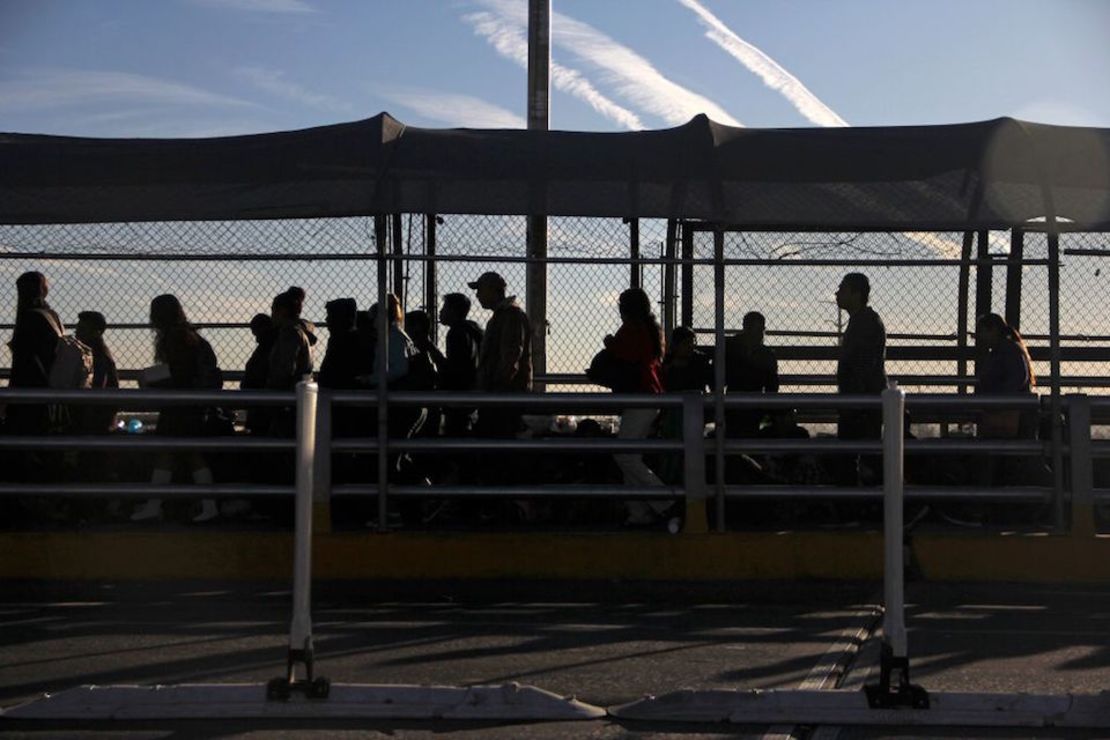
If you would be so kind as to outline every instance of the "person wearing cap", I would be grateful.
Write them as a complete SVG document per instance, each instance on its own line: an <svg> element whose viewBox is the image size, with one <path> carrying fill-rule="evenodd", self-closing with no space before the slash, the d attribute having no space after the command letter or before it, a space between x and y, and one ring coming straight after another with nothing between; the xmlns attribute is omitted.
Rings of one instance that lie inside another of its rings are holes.
<svg viewBox="0 0 1110 740"><path fill-rule="evenodd" d="M515 296L507 296L505 279L496 272L486 272L467 285L475 290L480 306L494 313L486 326L479 353L474 389L485 392L529 392L532 386L531 325ZM475 436L489 438L511 438L516 436L521 426L521 409L511 408L481 407L475 425ZM509 472L502 453L494 450L481 465L486 478L498 482L508 482L515 476Z"/></svg>
<svg viewBox="0 0 1110 740"><path fill-rule="evenodd" d="M468 283L469 287L475 290L480 306L494 312L486 327L480 350L475 383L478 390L500 392L508 391L525 392L532 389L531 326L526 314L515 297L506 295L506 283L503 277L495 272L485 272L475 281Z"/></svg>

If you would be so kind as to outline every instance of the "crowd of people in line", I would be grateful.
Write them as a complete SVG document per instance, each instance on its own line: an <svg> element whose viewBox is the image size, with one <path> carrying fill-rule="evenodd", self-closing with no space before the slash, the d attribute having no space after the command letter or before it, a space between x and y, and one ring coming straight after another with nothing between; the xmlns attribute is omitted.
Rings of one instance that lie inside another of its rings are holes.
<svg viewBox="0 0 1110 740"><path fill-rule="evenodd" d="M484 329L470 319L471 299L461 292L444 295L437 321L447 329L442 349L433 341L431 318L425 311L406 312L392 293L384 306L359 312L355 298L339 298L326 302L327 349L317 365L317 329L302 316L306 291L293 286L273 298L270 313L255 315L249 324L256 344L242 374L241 389L289 390L314 373L321 388L343 390L378 388L384 379L390 389L528 393L533 387L532 325L501 274L487 271L468 284L480 306L492 313ZM106 317L95 311L80 312L73 338L48 302L49 282L41 272L27 272L16 280L18 304L11 350L11 388L119 387L119 372L105 339ZM645 291L633 287L619 294L619 328L605 338L586 375L617 392L652 394L712 390L716 383L711 355L698 346L696 332L677 326L668 342ZM441 483L499 485L610 476L635 487L681 484L680 456L625 453L559 462L491 450L478 455L418 456L391 454L388 475L395 482L429 486ZM225 382L214 350L191 323L178 297L164 293L150 303L154 364L141 373L140 386L170 389L220 389ZM836 375L840 394L877 394L886 388L886 327L870 303L870 283L863 273L848 273L836 288L836 304L850 316L841 340ZM394 407L388 416L390 438L431 437L509 439L521 433L525 408L504 406L421 408ZM979 318L975 335L983 350L976 388L982 394L1031 393L1036 381L1021 334L994 313ZM727 393L771 394L779 391L778 360L765 341L766 318L753 310L743 316L741 330L726 339L724 380ZM4 432L11 435L102 434L115 429L115 411L108 406L13 403L5 407ZM234 433L234 414L223 408L167 405L159 410L155 434L188 437ZM809 436L789 412L745 408L727 411L725 433L734 438ZM797 456L758 459L731 455L725 479L804 482L813 464ZM681 436L681 415L649 408L629 408L621 411L617 435L620 439ZM207 455L182 452L157 454L149 477L152 485L166 485L186 470L195 484L211 484L215 478ZM877 483L882 473L876 457L842 456L825 464L825 481L848 485ZM250 406L242 423L251 436L294 437L293 408ZM979 419L978 435L995 439L1035 436L1036 415L994 410ZM882 419L877 409L840 412L836 432L842 440L880 439ZM674 501L624 501L623 519L629 526L652 525L682 515ZM374 417L363 408L338 407L333 418L334 437L375 436ZM50 452L20 455L8 468L15 480L41 481L56 468ZM369 479L374 456L336 455L335 481ZM204 499L190 518L201 523L250 508L245 502ZM402 506L395 514L407 524L428 521L452 505L428 500ZM110 456L76 452L81 475L110 479ZM164 517L162 500L149 498L124 516L139 521ZM269 457L249 472L255 480L277 480L290 469ZM513 514L526 521L543 519L551 513L534 501L512 501ZM456 504L462 516L491 519L491 503ZM388 363L377 352L378 310L386 312ZM602 428L593 420L582 420L574 434L600 437Z"/></svg>

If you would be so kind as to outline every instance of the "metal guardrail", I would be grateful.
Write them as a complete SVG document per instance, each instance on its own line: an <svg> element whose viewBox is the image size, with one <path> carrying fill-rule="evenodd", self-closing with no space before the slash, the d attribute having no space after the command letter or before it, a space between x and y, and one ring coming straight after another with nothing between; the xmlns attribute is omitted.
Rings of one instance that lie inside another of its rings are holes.
<svg viewBox="0 0 1110 740"><path fill-rule="evenodd" d="M405 406L512 408L538 412L616 412L628 408L681 409L684 433L682 439L547 438L525 439L387 439L382 444L374 437L332 438L331 417L336 407L377 408L382 397L374 391L317 391L315 384L300 384L298 392L236 391L0 389L0 403L51 403L109 405L116 408L145 409L179 405L231 407L302 405L309 388L317 399L316 408L299 433L314 437L307 453L303 440L244 436L187 438L134 435L0 436L0 449L236 452L295 452L312 468L311 489L318 503L334 496L377 496L386 503L392 498L477 496L555 498L585 496L628 499L655 498L707 501L706 461L720 455L747 454L880 455L896 440L780 439L719 439L714 450L705 434L707 408L779 410L814 409L834 411L882 408L879 397L826 394L727 394L722 398L697 393L656 395L593 393L500 394L425 392L391 392L385 395L385 408ZM331 484L331 453L418 453L422 455L470 452L490 449L508 452L566 454L674 453L682 455L685 485L656 487L601 485L420 486L386 484ZM983 488L908 486L904 494L910 500L928 500L1030 503L1064 497L1072 503L1072 527L1093 531L1093 504L1110 499L1110 489L1094 489L1092 460L1110 457L1110 440L1091 440L1092 417L1110 416L1110 397L1064 396L1061 406L1068 416L1068 444L1061 445L1060 454L1068 456L1071 484L1065 492L1049 487ZM1 483L0 495L91 496L137 497L288 496L294 486L245 484L180 485L60 483L52 484ZM897 455L1049 455L1052 444L1043 440L897 439ZM819 486L730 485L721 480L712 486L717 500L828 499L876 499L882 494L878 489ZM1036 396L993 397L922 394L905 397L905 407L916 414L926 412L972 414L987 410L1040 410L1042 401Z"/></svg>

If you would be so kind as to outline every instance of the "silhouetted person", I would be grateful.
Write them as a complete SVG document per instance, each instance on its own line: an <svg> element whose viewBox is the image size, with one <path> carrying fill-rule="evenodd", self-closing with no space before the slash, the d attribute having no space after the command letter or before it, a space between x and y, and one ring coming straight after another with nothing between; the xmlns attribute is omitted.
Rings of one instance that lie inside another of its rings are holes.
<svg viewBox="0 0 1110 740"><path fill-rule="evenodd" d="M728 392L752 394L775 393L779 392L778 364L775 352L764 344L766 322L762 313L751 311L742 318L742 330L726 340L725 380ZM728 436L734 438L756 438L763 418L768 413L758 408L730 409L726 414L726 431Z"/></svg>
<svg viewBox="0 0 1110 740"><path fill-rule="evenodd" d="M664 353L664 341L661 327L652 312L650 300L642 289L630 288L621 293L618 302L621 324L616 334L604 337L604 346L621 363L622 373L627 375L614 385L614 391L621 392L658 394L663 392L661 365ZM626 485L645 486L663 486L662 481L645 463L642 455L634 453L614 454L614 459L621 471ZM621 411L619 439L641 439L649 437L659 411L651 408L627 408ZM645 501L626 501L628 515L626 524L649 524L654 522L657 516L672 506L671 502Z"/></svg>
<svg viewBox="0 0 1110 740"><path fill-rule="evenodd" d="M698 350L696 333L688 327L681 326L674 328L662 366L663 384L667 392L699 391L703 392L714 383L712 364L707 356Z"/></svg>
<svg viewBox="0 0 1110 740"><path fill-rule="evenodd" d="M93 364L92 389L108 389L119 388L119 378L115 360L103 336L107 328L104 315L94 311L84 311L78 314L78 322L75 332L75 337L93 351ZM85 405L77 410L79 419L77 426L83 433L103 433L112 430L116 412L111 406L99 405Z"/></svg>
<svg viewBox="0 0 1110 740"><path fill-rule="evenodd" d="M383 375L387 389L407 390L406 380L415 367L414 363L417 353L411 339L403 328L403 315L399 300L394 294L387 294L386 307L388 368L383 368L379 359L380 355L376 353L373 371L368 377L361 378L370 388L377 388ZM402 440L411 438L419 434L426 417L424 408L405 405L390 405L388 409L387 430L389 438ZM425 483L423 473L416 468L409 454L391 454L389 458L389 475L391 480L402 483ZM399 506L405 525L411 525L420 521L420 501L402 501ZM371 319L377 326L379 304L374 304L369 311ZM376 421L373 436L377 435Z"/></svg>
<svg viewBox="0 0 1110 740"><path fill-rule="evenodd" d="M327 348L318 373L318 381L321 387L332 389L352 389L357 387L356 377L366 371L361 358L362 348L356 328L357 305L354 298L340 298L325 303L327 326L329 334Z"/></svg>
<svg viewBox="0 0 1110 740"><path fill-rule="evenodd" d="M673 330L662 365L662 378L666 392L705 392L706 388L714 385L713 367L708 357L697 349L697 334L690 327L680 326ZM662 438L679 439L683 437L683 409L667 408L661 414L660 431ZM682 455L669 453L662 456L659 469L659 477L670 483L682 484Z"/></svg>
<svg viewBox="0 0 1110 740"><path fill-rule="evenodd" d="M493 313L485 328L475 378L475 390L500 393L525 393L532 389L532 329L528 318L515 296L507 296L505 279L497 272L485 272L467 286L475 290L479 305ZM522 427L522 408L479 407L474 428L475 437L502 439L515 437ZM507 484L517 481L521 462L501 451L491 449L475 458L480 469L479 479L494 484Z"/></svg>
<svg viewBox="0 0 1110 740"><path fill-rule="evenodd" d="M977 376L976 395L1032 395L1036 380L1029 353L1019 332L1008 324L996 313L980 316L976 325L976 343L980 353L976 366ZM1036 435L1037 413L1016 409L995 409L981 412L977 427L977 436L986 439L1033 439ZM1024 478L1027 486L1032 478L1044 471L1038 471L1026 460L1001 456L992 456L974 467L978 472L977 479L981 484L1005 483L1019 475L1002 475L1001 467L1005 466Z"/></svg>
<svg viewBox="0 0 1110 740"><path fill-rule="evenodd" d="M480 350L475 382L476 390L491 392L529 392L532 387L532 329L528 318L515 296L507 296L505 279L496 272L486 272L467 286L475 290L480 305L493 313L486 326ZM521 427L521 410L484 407L479 410L475 429L478 436L498 438L514 437Z"/></svg>
<svg viewBox="0 0 1110 740"><path fill-rule="evenodd" d="M480 352L484 333L476 323L467 318L471 307L470 299L460 293L449 293L444 296L438 322L448 328L445 340L446 352L441 352L433 345L429 350L438 371L440 389L451 392L469 391L475 388ZM449 437L462 437L468 435L472 428L476 410L472 408L447 407L443 409L443 435Z"/></svg>
<svg viewBox="0 0 1110 740"><path fill-rule="evenodd" d="M17 277L17 310L13 336L9 344L12 354L12 364L9 386L13 388L47 388L59 337L64 333L60 319L46 301L49 290L47 278L40 272L26 272ZM50 416L47 404L9 404L6 410L8 431L17 435L32 435L45 434L50 428ZM32 477L41 477L42 472L38 454L32 451L28 454L17 456L23 473Z"/></svg>
<svg viewBox="0 0 1110 740"><path fill-rule="evenodd" d="M300 317L304 299L304 290L293 286L273 299L271 312L274 328L274 342L269 358L266 388L270 390L293 390L304 377L312 373L314 365L313 347L317 341L314 325ZM269 432L274 436L291 437L295 432L295 411L291 406L274 410Z"/></svg>
<svg viewBox="0 0 1110 740"><path fill-rule="evenodd" d="M838 392L842 394L878 395L886 388L885 357L886 334L884 324L876 312L868 305L870 290L869 279L863 273L848 273L842 279L835 296L838 307L849 314L849 322L842 339L837 367ZM845 440L879 440L882 433L882 411L876 410L842 410L839 415L838 438ZM840 482L852 485L860 483L860 472L873 479L882 475L878 457L866 456L860 460L871 468L870 472L857 468L854 454L840 473Z"/></svg>
<svg viewBox="0 0 1110 740"><path fill-rule="evenodd" d="M271 316L260 313L251 318L250 329L256 344L246 364L240 386L241 390L265 390L269 371L269 363L275 337L275 333ZM272 408L264 406L252 406L247 409L245 425L250 434L266 434L269 430L272 414Z"/></svg>
<svg viewBox="0 0 1110 740"><path fill-rule="evenodd" d="M214 351L189 322L177 296L163 293L152 300L150 310L151 325L155 333L154 361L165 367L165 377L153 383L152 387L179 390L205 389L213 384L211 380L218 372ZM171 437L198 437L204 435L204 407L174 405L160 408L155 434ZM212 485L213 477L209 466L197 451L160 453L156 459L151 482L156 485L168 485L172 480L175 461L187 462L194 484ZM149 499L130 517L136 521L162 517L161 499ZM207 521L218 516L215 500L205 498L201 503L201 512L192 520L196 522Z"/></svg>
<svg viewBox="0 0 1110 740"><path fill-rule="evenodd" d="M432 352L435 348L431 336L431 321L427 311L415 310L405 314L403 327L413 343L415 352L409 362L409 372L400 385L400 389L414 391L435 391L440 384ZM418 435L423 437L438 436L441 424L441 413L439 407L425 407L425 418Z"/></svg>

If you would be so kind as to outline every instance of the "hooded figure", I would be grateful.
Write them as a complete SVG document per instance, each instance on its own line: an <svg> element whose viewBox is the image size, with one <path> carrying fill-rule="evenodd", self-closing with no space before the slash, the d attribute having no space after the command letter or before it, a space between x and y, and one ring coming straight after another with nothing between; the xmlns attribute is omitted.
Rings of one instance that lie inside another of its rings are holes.
<svg viewBox="0 0 1110 740"><path fill-rule="evenodd" d="M266 388L273 390L292 390L304 376L312 373L314 368L313 347L317 341L314 325L300 318L305 292L299 288L291 288L275 297L272 306L272 314L274 330L274 343L270 353L269 366L267 375Z"/></svg>
<svg viewBox="0 0 1110 740"><path fill-rule="evenodd" d="M354 298L341 298L330 301L325 305L329 335L327 349L321 364L318 381L321 387L335 389L351 389L357 386L355 377L364 372L368 372L362 359L362 346L356 328L357 305Z"/></svg>

